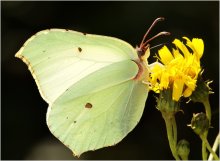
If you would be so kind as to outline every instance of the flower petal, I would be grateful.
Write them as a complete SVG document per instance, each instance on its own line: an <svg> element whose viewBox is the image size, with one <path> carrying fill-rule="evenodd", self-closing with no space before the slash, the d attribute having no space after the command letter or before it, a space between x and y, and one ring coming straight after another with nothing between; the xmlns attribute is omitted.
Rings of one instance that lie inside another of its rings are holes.
<svg viewBox="0 0 220 161"><path fill-rule="evenodd" d="M159 86L163 89L167 89L169 84L169 74L165 72L163 72L161 78L160 82L162 83L160 85L162 86Z"/></svg>
<svg viewBox="0 0 220 161"><path fill-rule="evenodd" d="M196 51L197 51L198 56L199 60L202 56L204 51L204 43L202 39L194 38L193 37L192 42L193 44Z"/></svg>
<svg viewBox="0 0 220 161"><path fill-rule="evenodd" d="M182 54L180 54L179 50L175 49L173 49L172 52L176 60L176 58L183 58Z"/></svg>
<svg viewBox="0 0 220 161"><path fill-rule="evenodd" d="M176 39L173 41L173 44L177 45L175 46L177 47L183 52L184 56L186 59L191 55L187 48L180 40Z"/></svg>
<svg viewBox="0 0 220 161"><path fill-rule="evenodd" d="M193 90L189 88L186 88L183 93L184 98L185 97L187 97L191 96Z"/></svg>
<svg viewBox="0 0 220 161"><path fill-rule="evenodd" d="M164 69L164 67L161 63L157 62L153 63L148 66L150 70L150 72L149 83L150 81L153 87L152 90L155 90L153 91L157 92L159 88L158 80L162 79L161 78L161 74Z"/></svg>
<svg viewBox="0 0 220 161"><path fill-rule="evenodd" d="M192 41L192 43L187 37L183 37L187 42L187 44L186 45L190 47L193 51L197 58L200 59L202 57L204 50L204 43L202 39L197 38L193 38Z"/></svg>
<svg viewBox="0 0 220 161"><path fill-rule="evenodd" d="M185 85L193 91L194 89L195 91L196 83L196 79L193 79L188 76L186 79L185 84Z"/></svg>
<svg viewBox="0 0 220 161"><path fill-rule="evenodd" d="M184 98L185 97L189 97L192 93L192 89L188 88L186 88L183 93Z"/></svg>
<svg viewBox="0 0 220 161"><path fill-rule="evenodd" d="M182 94L184 83L185 82L181 79L175 79L173 85L173 89L172 98L173 100L178 101Z"/></svg>
<svg viewBox="0 0 220 161"><path fill-rule="evenodd" d="M160 58L161 62L166 65L167 64L172 60L175 58L173 56L167 47L166 46L162 46L164 47L158 51Z"/></svg>

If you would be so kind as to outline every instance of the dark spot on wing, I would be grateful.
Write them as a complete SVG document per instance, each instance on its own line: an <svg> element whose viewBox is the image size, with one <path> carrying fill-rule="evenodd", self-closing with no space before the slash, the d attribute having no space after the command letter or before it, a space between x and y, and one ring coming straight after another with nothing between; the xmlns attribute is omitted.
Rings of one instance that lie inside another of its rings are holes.
<svg viewBox="0 0 220 161"><path fill-rule="evenodd" d="M47 51L45 50L41 51L44 53Z"/></svg>
<svg viewBox="0 0 220 161"><path fill-rule="evenodd" d="M87 35L87 33L83 33L83 35Z"/></svg>
<svg viewBox="0 0 220 161"><path fill-rule="evenodd" d="M81 52L82 50L82 48L78 47L78 51Z"/></svg>
<svg viewBox="0 0 220 161"><path fill-rule="evenodd" d="M90 103L86 103L85 108L92 108L92 104Z"/></svg>
<svg viewBox="0 0 220 161"><path fill-rule="evenodd" d="M74 121L75 124L77 121Z"/></svg>
<svg viewBox="0 0 220 161"><path fill-rule="evenodd" d="M68 119L68 117L65 118Z"/></svg>
<svg viewBox="0 0 220 161"><path fill-rule="evenodd" d="M69 31L69 29L64 29L67 31Z"/></svg>

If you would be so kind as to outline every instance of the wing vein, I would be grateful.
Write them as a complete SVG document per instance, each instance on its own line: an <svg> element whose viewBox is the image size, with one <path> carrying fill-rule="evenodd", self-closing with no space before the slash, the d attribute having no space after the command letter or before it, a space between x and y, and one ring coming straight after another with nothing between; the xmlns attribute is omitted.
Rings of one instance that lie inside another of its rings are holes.
<svg viewBox="0 0 220 161"><path fill-rule="evenodd" d="M134 87L135 83L134 84L133 82L132 87L130 91L129 97L128 97L127 101L123 115L120 121L121 123L123 119L124 119L126 111L127 111L128 104L130 100Z"/></svg>

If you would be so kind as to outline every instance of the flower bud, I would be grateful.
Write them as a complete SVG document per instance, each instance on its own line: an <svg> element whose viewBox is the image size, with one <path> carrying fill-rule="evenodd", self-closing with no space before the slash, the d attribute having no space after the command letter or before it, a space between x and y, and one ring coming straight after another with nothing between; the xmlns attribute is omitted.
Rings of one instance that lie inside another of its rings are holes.
<svg viewBox="0 0 220 161"><path fill-rule="evenodd" d="M172 97L172 91L169 89L165 89L167 90L162 90L160 93L159 98L157 98L157 109L161 111L162 112L171 113L175 113L179 111L180 111L180 107L179 102L173 100Z"/></svg>
<svg viewBox="0 0 220 161"><path fill-rule="evenodd" d="M190 99L194 102L201 102L202 104L203 100L206 100L207 99L209 94L213 92L211 92L211 87L210 89L209 85L211 82L212 81L206 82L202 79L202 74L201 72L198 76L195 90L193 91L191 97L190 95Z"/></svg>
<svg viewBox="0 0 220 161"><path fill-rule="evenodd" d="M189 142L184 139L183 139L179 141L177 145L177 152L180 157L184 160L187 160L188 158L188 156L190 152L190 146Z"/></svg>
<svg viewBox="0 0 220 161"><path fill-rule="evenodd" d="M193 114L193 116L191 122L191 127L194 131L195 133L199 135L203 135L204 133L204 132L208 131L209 127L209 121L206 115L207 114L205 114L201 112L202 113Z"/></svg>

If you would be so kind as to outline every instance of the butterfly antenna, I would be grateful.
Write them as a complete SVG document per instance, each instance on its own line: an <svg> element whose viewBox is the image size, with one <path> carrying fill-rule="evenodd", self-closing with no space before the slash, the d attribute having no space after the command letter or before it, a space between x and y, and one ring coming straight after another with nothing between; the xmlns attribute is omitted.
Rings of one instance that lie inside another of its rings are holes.
<svg viewBox="0 0 220 161"><path fill-rule="evenodd" d="M140 48L141 48L145 45L143 44L147 44L143 42L145 41L145 40L151 30L159 21L162 21L166 18L162 17L160 17L154 20L154 21L149 28L145 34L140 44ZM149 41L148 40L148 42L149 42Z"/></svg>
<svg viewBox="0 0 220 161"><path fill-rule="evenodd" d="M168 43L163 43L156 45L152 47L150 47L150 50L161 46L166 44Z"/></svg>
<svg viewBox="0 0 220 161"><path fill-rule="evenodd" d="M149 39L145 42L142 44L142 48L144 46L154 39L160 36L165 35L170 35L170 32L162 31L164 32L161 32Z"/></svg>

